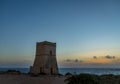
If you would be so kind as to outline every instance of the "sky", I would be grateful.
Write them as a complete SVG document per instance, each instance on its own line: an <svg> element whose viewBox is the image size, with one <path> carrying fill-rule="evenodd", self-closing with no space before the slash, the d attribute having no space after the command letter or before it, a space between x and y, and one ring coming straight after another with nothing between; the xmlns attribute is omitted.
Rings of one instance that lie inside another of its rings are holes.
<svg viewBox="0 0 120 84"><path fill-rule="evenodd" d="M120 68L120 0L0 0L0 67L28 67L32 65L35 57L36 42L39 42L47 40L48 41L57 43L57 55L56 55L59 67L73 67L78 68L82 67L91 68Z"/></svg>

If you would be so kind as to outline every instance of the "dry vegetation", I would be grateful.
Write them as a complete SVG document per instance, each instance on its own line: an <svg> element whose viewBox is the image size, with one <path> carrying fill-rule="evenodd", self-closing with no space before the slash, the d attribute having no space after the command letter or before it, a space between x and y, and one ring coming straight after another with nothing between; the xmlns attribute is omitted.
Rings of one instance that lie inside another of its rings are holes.
<svg viewBox="0 0 120 84"><path fill-rule="evenodd" d="M86 74L80 74L78 75L74 75L68 76L65 80L66 83L69 84L120 84L120 75L111 75L113 74L105 75L100 75Z"/></svg>

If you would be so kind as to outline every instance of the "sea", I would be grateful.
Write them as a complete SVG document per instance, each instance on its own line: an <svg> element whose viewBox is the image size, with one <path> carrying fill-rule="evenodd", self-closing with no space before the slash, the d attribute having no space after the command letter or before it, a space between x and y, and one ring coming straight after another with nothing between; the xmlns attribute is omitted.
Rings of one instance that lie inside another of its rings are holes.
<svg viewBox="0 0 120 84"><path fill-rule="evenodd" d="M84 73L93 74L100 75L107 74L120 75L120 68L59 68L59 73L64 75L69 72L70 73L75 74L79 74ZM0 72L3 71L11 70L15 70L25 73L29 73L29 68L0 68Z"/></svg>

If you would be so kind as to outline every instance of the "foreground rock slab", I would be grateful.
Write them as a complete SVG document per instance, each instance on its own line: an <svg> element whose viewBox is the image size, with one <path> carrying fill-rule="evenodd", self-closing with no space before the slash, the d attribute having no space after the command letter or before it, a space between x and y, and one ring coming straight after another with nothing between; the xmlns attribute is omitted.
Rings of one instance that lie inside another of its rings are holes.
<svg viewBox="0 0 120 84"><path fill-rule="evenodd" d="M32 77L28 75L15 75L7 74L4 74L0 75L0 84L66 84L64 83L65 77L59 77L45 76L36 77Z"/></svg>

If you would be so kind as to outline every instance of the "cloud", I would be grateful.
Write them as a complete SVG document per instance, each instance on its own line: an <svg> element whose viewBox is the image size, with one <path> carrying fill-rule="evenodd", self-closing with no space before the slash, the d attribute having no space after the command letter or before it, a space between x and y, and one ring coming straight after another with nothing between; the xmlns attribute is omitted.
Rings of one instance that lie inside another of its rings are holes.
<svg viewBox="0 0 120 84"><path fill-rule="evenodd" d="M93 56L93 59L97 59L97 56Z"/></svg>
<svg viewBox="0 0 120 84"><path fill-rule="evenodd" d="M82 63L84 61L82 60L75 59L74 62L78 63L78 62Z"/></svg>
<svg viewBox="0 0 120 84"><path fill-rule="evenodd" d="M71 62L71 60L70 59L66 59L66 62Z"/></svg>
<svg viewBox="0 0 120 84"><path fill-rule="evenodd" d="M73 60L69 59L64 60L67 62L74 62L76 63L81 62L79 63L83 62L83 60L79 60L77 59Z"/></svg>
<svg viewBox="0 0 120 84"><path fill-rule="evenodd" d="M115 59L115 56L112 56L108 55L106 56L105 57L105 58L110 59Z"/></svg>
<svg viewBox="0 0 120 84"><path fill-rule="evenodd" d="M81 63L85 61L81 60L79 60L80 63L81 61Z"/></svg>
<svg viewBox="0 0 120 84"><path fill-rule="evenodd" d="M110 59L115 59L116 57L115 56L107 55L102 57L105 57L103 58ZM93 59L98 59L98 57L97 56L93 56ZM102 56L99 56L100 59Z"/></svg>
<svg viewBox="0 0 120 84"><path fill-rule="evenodd" d="M75 58L75 62L78 62L80 60L76 59Z"/></svg>

